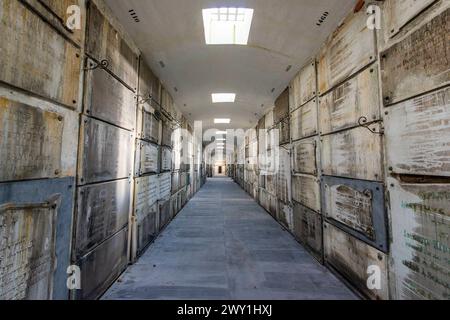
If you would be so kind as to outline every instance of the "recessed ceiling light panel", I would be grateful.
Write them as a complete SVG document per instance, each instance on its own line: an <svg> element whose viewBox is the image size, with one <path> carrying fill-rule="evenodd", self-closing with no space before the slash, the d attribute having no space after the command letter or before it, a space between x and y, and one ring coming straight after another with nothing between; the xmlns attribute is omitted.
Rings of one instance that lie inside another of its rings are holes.
<svg viewBox="0 0 450 320"><path fill-rule="evenodd" d="M244 8L210 8L208 9L203 9L203 14L205 37L206 44L211 45L224 45L228 44L235 45L247 45L252 22L254 9Z"/></svg>
<svg viewBox="0 0 450 320"><path fill-rule="evenodd" d="M215 103L234 103L236 98L236 94L232 93L216 93L212 94L212 102Z"/></svg>
<svg viewBox="0 0 450 320"><path fill-rule="evenodd" d="M214 119L214 123L217 124L230 124L231 120L229 119L216 119L218 118Z"/></svg>

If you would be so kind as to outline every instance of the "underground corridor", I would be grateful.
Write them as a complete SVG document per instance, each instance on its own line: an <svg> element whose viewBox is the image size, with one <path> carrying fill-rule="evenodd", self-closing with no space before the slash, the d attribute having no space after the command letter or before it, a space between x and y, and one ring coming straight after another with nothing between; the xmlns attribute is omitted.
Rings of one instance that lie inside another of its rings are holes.
<svg viewBox="0 0 450 320"><path fill-rule="evenodd" d="M134 265L130 267L106 293L102 299L133 300L150 299L211 300L323 300L345 300L358 298L327 269L314 259L293 237L247 194L229 178L211 178L161 234L155 242Z"/></svg>
<svg viewBox="0 0 450 320"><path fill-rule="evenodd" d="M450 300L450 0L4 0L0 0L0 300L51 300L78 303L85 300L143 300L156 306L163 300L264 300L323 300L349 300L357 304L381 300Z"/></svg>

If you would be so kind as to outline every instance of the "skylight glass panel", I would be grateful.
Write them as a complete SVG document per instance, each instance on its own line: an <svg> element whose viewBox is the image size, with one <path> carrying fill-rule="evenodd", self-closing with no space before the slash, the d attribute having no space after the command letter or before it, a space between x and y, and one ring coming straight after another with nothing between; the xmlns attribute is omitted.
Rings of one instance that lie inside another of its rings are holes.
<svg viewBox="0 0 450 320"><path fill-rule="evenodd" d="M228 44L235 45L247 45L253 17L254 9L242 8L211 8L209 9L203 9L203 14L205 38L206 44L211 45L224 45Z"/></svg>
<svg viewBox="0 0 450 320"><path fill-rule="evenodd" d="M230 124L231 120L229 119L214 119L214 123L217 124Z"/></svg>
<svg viewBox="0 0 450 320"><path fill-rule="evenodd" d="M215 103L233 103L235 102L236 94L232 93L216 93L212 94L212 102Z"/></svg>

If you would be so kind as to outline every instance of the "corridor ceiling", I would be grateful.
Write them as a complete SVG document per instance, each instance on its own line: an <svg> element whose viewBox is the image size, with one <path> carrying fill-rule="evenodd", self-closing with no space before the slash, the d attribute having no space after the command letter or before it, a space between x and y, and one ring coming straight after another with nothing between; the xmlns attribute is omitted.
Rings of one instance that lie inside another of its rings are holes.
<svg viewBox="0 0 450 320"><path fill-rule="evenodd" d="M202 120L204 129L249 128L254 125L267 109L271 107L279 94L285 89L289 82L312 55L316 54L327 37L338 25L355 4L356 0L225 0L219 1L205 0L106 0L106 3L128 32L141 50L144 58L152 68L172 95L177 105L190 121ZM241 7L254 9L253 21L247 46L235 45L205 45L202 9L218 7ZM236 103L212 104L211 93L236 93ZM214 124L214 118L231 118L231 124ZM329 13L325 21L320 26L316 25L325 11ZM129 13L132 8L137 15L139 23Z"/></svg>

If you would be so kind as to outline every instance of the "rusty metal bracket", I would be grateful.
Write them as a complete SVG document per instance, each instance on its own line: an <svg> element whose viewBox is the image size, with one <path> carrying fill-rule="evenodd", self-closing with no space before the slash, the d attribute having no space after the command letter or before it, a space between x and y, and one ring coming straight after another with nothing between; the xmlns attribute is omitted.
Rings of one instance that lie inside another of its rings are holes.
<svg viewBox="0 0 450 320"><path fill-rule="evenodd" d="M86 71L94 70L99 68L103 69L107 69L109 65L109 61L105 59L103 61L102 59L100 63L96 63L92 66L84 69Z"/></svg>
<svg viewBox="0 0 450 320"><path fill-rule="evenodd" d="M362 10L365 4L365 0L358 0L358 1L355 6L354 9L354 13L357 13Z"/></svg>
<svg viewBox="0 0 450 320"><path fill-rule="evenodd" d="M269 131L275 129L282 123L286 124L290 124L290 119L291 119L290 115L288 115L284 117L276 123L275 124L268 128L265 129Z"/></svg>
<svg viewBox="0 0 450 320"><path fill-rule="evenodd" d="M283 118L280 122L280 123L289 124L290 126L290 119L291 119L290 115L287 115L287 116Z"/></svg>
<svg viewBox="0 0 450 320"><path fill-rule="evenodd" d="M368 123L368 118L364 116L363 116L358 119L358 125L361 127L363 127L370 131L371 133L380 135L384 135L384 132L382 128L380 131L376 131L376 129L374 129L370 128L370 123Z"/></svg>
<svg viewBox="0 0 450 320"><path fill-rule="evenodd" d="M157 120L161 120L161 113L157 110L155 110L154 115L154 116Z"/></svg>
<svg viewBox="0 0 450 320"><path fill-rule="evenodd" d="M151 95L149 94L148 96L142 95L137 95L138 98L142 98L143 99L138 101L139 104L143 104L153 100Z"/></svg>
<svg viewBox="0 0 450 320"><path fill-rule="evenodd" d="M166 118L172 123L171 125L171 129L174 130L178 128L181 128L181 123L175 119L174 119L172 115L169 114L159 102L155 100L151 94L147 96L138 95L138 98L142 98L143 99L139 101L139 104L143 104L147 102L152 102L156 104L160 109L160 110L155 112L155 116L160 120L162 119L161 115L162 115ZM173 122L174 123L176 124L174 126Z"/></svg>
<svg viewBox="0 0 450 320"><path fill-rule="evenodd" d="M163 108L163 106L159 104L159 103L152 99L152 100L160 106L160 113L165 117L171 122L171 129L174 130L175 130L182 127L182 123L177 120Z"/></svg>

